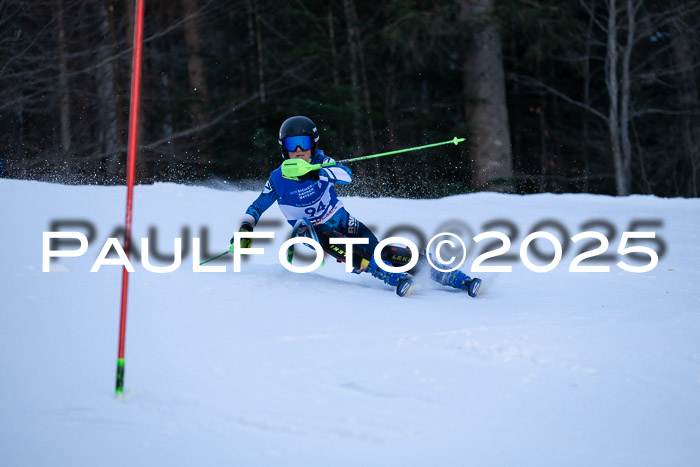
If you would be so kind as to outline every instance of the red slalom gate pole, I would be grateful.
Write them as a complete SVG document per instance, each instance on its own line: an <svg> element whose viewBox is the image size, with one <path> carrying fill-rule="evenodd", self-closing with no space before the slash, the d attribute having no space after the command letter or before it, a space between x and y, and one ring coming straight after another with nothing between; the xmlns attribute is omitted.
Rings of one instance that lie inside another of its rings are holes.
<svg viewBox="0 0 700 467"><path fill-rule="evenodd" d="M129 133L127 163L127 192L124 241L124 249L128 259L130 255L131 230L132 222L133 194L137 153L138 129L138 116L140 93L143 31L144 13L145 0L136 0L132 68L129 122ZM124 360L128 289L128 270L123 267L119 341L116 384L116 394L119 398L123 394L124 378Z"/></svg>

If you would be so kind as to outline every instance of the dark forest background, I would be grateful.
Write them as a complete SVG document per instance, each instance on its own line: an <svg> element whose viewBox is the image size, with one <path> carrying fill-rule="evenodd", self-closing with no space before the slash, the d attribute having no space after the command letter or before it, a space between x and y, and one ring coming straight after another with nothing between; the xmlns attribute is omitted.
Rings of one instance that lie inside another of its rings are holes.
<svg viewBox="0 0 700 467"><path fill-rule="evenodd" d="M357 194L429 197L480 190L531 192L651 193L663 196L698 197L700 168L700 2L683 0L503 0L407 1L146 0L137 182L141 183L263 179L282 161L276 135L282 120L301 113L315 120L321 134L320 147L338 159L464 137L467 144L355 163ZM0 0L0 150L11 177L83 184L124 184L134 12L134 0Z"/></svg>

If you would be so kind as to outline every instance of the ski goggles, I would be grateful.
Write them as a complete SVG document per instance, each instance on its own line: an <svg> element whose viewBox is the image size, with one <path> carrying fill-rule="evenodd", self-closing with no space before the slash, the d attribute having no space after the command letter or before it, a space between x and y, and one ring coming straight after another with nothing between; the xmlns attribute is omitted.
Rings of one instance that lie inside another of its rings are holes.
<svg viewBox="0 0 700 467"><path fill-rule="evenodd" d="M311 149L313 145L312 142L312 137L305 135L303 136L297 136L287 137L283 139L284 146L287 151L295 151L298 146L304 151Z"/></svg>

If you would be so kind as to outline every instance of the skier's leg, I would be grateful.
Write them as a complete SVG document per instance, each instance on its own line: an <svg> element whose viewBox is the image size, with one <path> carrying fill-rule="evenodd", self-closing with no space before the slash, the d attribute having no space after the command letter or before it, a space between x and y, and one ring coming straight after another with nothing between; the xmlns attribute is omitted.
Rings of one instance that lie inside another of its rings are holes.
<svg viewBox="0 0 700 467"><path fill-rule="evenodd" d="M316 229L319 241L324 251L333 257L339 262L344 263L348 261L346 248L344 244L331 243L329 239L336 238L348 238L350 237L345 230L342 225L335 225L335 229L326 223L316 226ZM373 240L376 241L376 237L372 238L368 236L370 244L362 245L353 245L352 252L352 256L350 260L353 267L358 273L365 269L371 258L373 249L371 246ZM369 235L374 236L368 228Z"/></svg>
<svg viewBox="0 0 700 467"><path fill-rule="evenodd" d="M429 268L431 279L442 284L456 288L466 290L469 295L474 297L478 294L481 283L481 279L473 278L458 270L445 273L429 265L426 256L421 254L418 262L408 273L414 276L425 268ZM389 246L382 251L382 259L386 262L398 267L409 263L412 257L411 250L403 247ZM436 262L431 255L434 264L442 269L448 269L447 267Z"/></svg>
<svg viewBox="0 0 700 467"><path fill-rule="evenodd" d="M317 231L323 248L340 262L348 262L347 253L343 245L331 244L329 240L334 237L359 238L366 238L369 243L361 245L353 245L353 253L350 259L355 274L366 272L390 285L396 286L397 295L404 296L409 292L412 282L406 273L391 273L380 268L375 261L373 254L376 247L379 243L378 239L368 227L342 209L327 222Z"/></svg>
<svg viewBox="0 0 700 467"><path fill-rule="evenodd" d="M446 272L441 271L449 268L436 261L436 259L431 255L431 259L434 265L434 266L430 268L430 274L432 279L440 284L459 289L466 290L471 297L476 297L479 291L482 281L478 278L472 278L461 271L457 270Z"/></svg>
<svg viewBox="0 0 700 467"><path fill-rule="evenodd" d="M374 249L379 242L377 238L371 230L361 222L352 216L342 207L338 212L331 217L328 221L321 225L317 226L317 231L322 248L340 262L345 262L348 260L345 247L341 244L330 244L330 238L366 238L369 243L362 245L353 245L353 254L351 260L352 267L359 273L365 269L371 259Z"/></svg>
<svg viewBox="0 0 700 467"><path fill-rule="evenodd" d="M409 263L414 255L409 248L390 245L382 250L381 256L383 261L395 267L400 267ZM415 276L424 268L427 263L427 261L424 255L420 254L418 262L407 273Z"/></svg>

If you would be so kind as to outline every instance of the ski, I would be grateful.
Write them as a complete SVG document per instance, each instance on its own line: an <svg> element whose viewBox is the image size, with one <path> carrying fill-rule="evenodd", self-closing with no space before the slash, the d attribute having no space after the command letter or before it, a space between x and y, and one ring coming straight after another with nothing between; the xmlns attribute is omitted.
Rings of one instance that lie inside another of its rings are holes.
<svg viewBox="0 0 700 467"><path fill-rule="evenodd" d="M401 297L409 295L413 287L413 283L412 279L407 277L407 278L400 280L396 288L396 294Z"/></svg>
<svg viewBox="0 0 700 467"><path fill-rule="evenodd" d="M482 280L478 278L474 278L470 281L469 281L467 285L468 285L467 292L470 297L475 297L478 295L482 281Z"/></svg>

